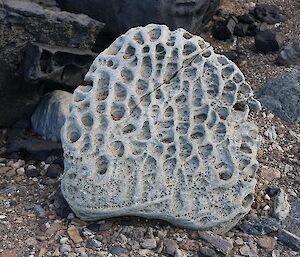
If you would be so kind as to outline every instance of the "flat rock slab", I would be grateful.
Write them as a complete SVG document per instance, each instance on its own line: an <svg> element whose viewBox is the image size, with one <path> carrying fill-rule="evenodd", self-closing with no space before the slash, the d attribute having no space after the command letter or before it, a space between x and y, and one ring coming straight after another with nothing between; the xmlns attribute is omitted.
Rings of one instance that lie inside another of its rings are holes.
<svg viewBox="0 0 300 257"><path fill-rule="evenodd" d="M36 42L59 46L91 49L96 40L98 33L104 28L104 24L92 19L85 15L78 15L65 12L48 10L37 4L22 0L4 0L0 7L0 46L1 50L0 55L1 64L5 65L11 70L15 70L20 63L22 58L22 54L25 47L28 42Z"/></svg>
<svg viewBox="0 0 300 257"><path fill-rule="evenodd" d="M300 68L299 68L292 71L284 74L266 83L262 89L258 92L258 96L259 100L265 108L272 112L277 116L286 121L292 123L296 123L300 122Z"/></svg>
<svg viewBox="0 0 300 257"><path fill-rule="evenodd" d="M226 231L236 224L250 209L253 200L255 183L255 173L258 167L256 156L258 144L258 132L256 126L247 120L250 109L258 110L260 105L253 97L253 93L237 66L225 57L214 53L212 47L200 37L194 36L182 29L171 31L166 26L152 24L147 26L132 29L118 39L95 59L86 77L87 81L92 81L93 86L78 87L74 92L69 114L62 130L62 141L65 159L65 172L62 181L62 192L77 216L86 220L94 220L125 215L130 215L162 219L183 227L195 229L212 229L220 231Z"/></svg>

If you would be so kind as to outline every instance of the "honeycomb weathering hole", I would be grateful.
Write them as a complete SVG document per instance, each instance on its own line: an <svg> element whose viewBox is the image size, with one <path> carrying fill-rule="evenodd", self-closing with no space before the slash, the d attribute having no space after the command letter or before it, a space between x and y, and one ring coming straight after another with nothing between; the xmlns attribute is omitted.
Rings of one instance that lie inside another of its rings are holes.
<svg viewBox="0 0 300 257"><path fill-rule="evenodd" d="M257 128L246 120L250 109L247 103L252 101L252 91L238 67L225 57L214 53L212 47L200 37L192 35L183 29L171 31L165 26L152 24L145 27L134 28L118 38L115 42L96 58L86 77L94 83L92 87L80 87L75 90L69 116L62 130L62 142L65 155L65 172L62 181L62 192L73 210L81 219L94 220L123 215L134 215L150 218L164 219L176 225L194 229L228 230L238 222L237 217L241 217L249 211L253 200L257 165L256 155L258 144Z"/></svg>

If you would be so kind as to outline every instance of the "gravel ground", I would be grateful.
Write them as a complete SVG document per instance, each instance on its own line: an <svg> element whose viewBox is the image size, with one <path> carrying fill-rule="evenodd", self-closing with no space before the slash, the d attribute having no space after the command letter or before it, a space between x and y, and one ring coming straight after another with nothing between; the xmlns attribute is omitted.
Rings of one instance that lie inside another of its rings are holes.
<svg viewBox="0 0 300 257"><path fill-rule="evenodd" d="M53 193L59 183L59 178L49 178L46 171L49 165L43 162L31 161L26 162L14 160L0 159L0 257L51 256L191 256L270 256L275 257L300 256L300 203L299 199L300 183L300 125L292 125L282 121L266 110L261 112L252 117L259 127L262 140L258 156L260 166L257 176L256 196L252 211L233 229L221 237L208 232L191 231L174 227L161 221L127 217L102 221L95 223L89 223L79 220L71 212L66 219L58 217L54 210L53 200ZM239 39L240 48L245 55L243 60L239 66L255 92L268 80L290 69L291 68L275 66L274 61L279 53L263 55L254 52L254 39L248 37ZM276 4L288 13L288 20L275 28L284 35L285 45L291 42L294 37L300 34L300 0L269 0L260 2ZM282 224L278 221L271 218L275 200L279 193L276 187L282 189L286 194L288 202L293 206L291 213ZM247 12L254 3L247 0L223 0L222 6L225 11L237 15ZM232 49L234 43L217 41L208 32L203 34L204 38L214 46L216 52L223 52ZM1 142L0 153L5 151L5 130L0 133ZM274 221L273 226L264 225L263 220ZM253 223L247 221L254 219Z"/></svg>

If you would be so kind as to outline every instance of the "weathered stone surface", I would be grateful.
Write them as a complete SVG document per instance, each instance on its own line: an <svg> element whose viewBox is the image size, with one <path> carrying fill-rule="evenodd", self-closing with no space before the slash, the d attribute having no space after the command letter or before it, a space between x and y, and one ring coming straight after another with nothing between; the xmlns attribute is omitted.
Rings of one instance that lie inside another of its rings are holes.
<svg viewBox="0 0 300 257"><path fill-rule="evenodd" d="M250 210L256 181L254 176L258 166L256 158L258 135L256 126L246 121L249 111L249 106L259 105L253 98L253 93L237 66L225 57L214 53L212 47L201 38L190 34L182 29L171 32L166 26L152 25L135 28L119 38L107 49L97 57L85 79L93 81L93 87L80 87L75 90L70 113L62 130L62 140L65 156L65 172L62 181L62 192L76 214L82 219L91 220L124 215L131 215L164 219L177 225L189 228L214 229L220 231L228 230L244 215Z"/></svg>
<svg viewBox="0 0 300 257"><path fill-rule="evenodd" d="M72 95L71 93L59 90L56 90L52 92L45 95L36 109L31 118L31 122L33 130L38 134L43 137L49 140L56 141L60 141L61 136L60 135L62 127L69 112L69 105L72 100Z"/></svg>
<svg viewBox="0 0 300 257"><path fill-rule="evenodd" d="M3 0L0 9L0 48L2 49L0 53L1 66L3 65L7 67L12 71L16 70L21 61L23 51L28 42L36 42L59 46L80 48L91 49L96 39L97 35L105 25L84 15L77 15L65 12L54 11L44 8L36 3L20 0Z"/></svg>
<svg viewBox="0 0 300 257"><path fill-rule="evenodd" d="M286 66L293 65L300 65L300 36L296 39L290 44L283 49L280 53L277 59L277 63L280 65L288 65Z"/></svg>
<svg viewBox="0 0 300 257"><path fill-rule="evenodd" d="M75 88L83 83L83 79L91 64L97 55L89 50L71 48L59 47L36 43L30 43L26 49L24 59L22 62L22 73L26 81L32 83L45 82L47 83L58 84L66 87Z"/></svg>
<svg viewBox="0 0 300 257"><path fill-rule="evenodd" d="M119 35L125 32L129 29L136 26L146 25L150 23L166 24L171 29L184 28L193 33L199 32L212 17L219 4L220 0L135 0L128 1L118 0L58 0L62 9L72 12L79 13L84 13L95 19L105 22L109 28L115 35Z"/></svg>
<svg viewBox="0 0 300 257"><path fill-rule="evenodd" d="M296 69L286 73L266 83L264 87L258 92L259 99L263 106L285 121L294 123L296 122L300 122L300 104L299 106L300 98L300 69Z"/></svg>

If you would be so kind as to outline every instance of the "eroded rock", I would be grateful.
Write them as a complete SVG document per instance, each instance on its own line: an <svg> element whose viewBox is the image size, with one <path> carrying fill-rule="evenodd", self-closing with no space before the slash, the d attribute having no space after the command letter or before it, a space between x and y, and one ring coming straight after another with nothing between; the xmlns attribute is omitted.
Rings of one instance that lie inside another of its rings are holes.
<svg viewBox="0 0 300 257"><path fill-rule="evenodd" d="M253 98L253 93L237 66L225 57L214 53L212 47L201 38L193 35L182 29L171 32L166 26L153 24L145 27L134 28L119 38L107 49L97 57L85 79L93 82L93 86L80 87L75 90L69 115L62 130L62 140L65 156L65 172L62 181L62 192L76 215L85 220L94 220L123 215L130 215L163 219L180 226L195 229L213 229L219 231L226 231L236 224L249 210L253 201L254 189L256 181L254 176L258 166L256 155L258 143L258 134L256 126L246 120L249 112L248 103L259 105Z"/></svg>
<svg viewBox="0 0 300 257"><path fill-rule="evenodd" d="M91 49L96 40L98 33L104 28L104 24L90 18L84 14L77 15L65 12L55 11L44 8L36 3L20 0L3 0L0 9L0 46L1 50L0 55L1 65L8 67L10 71L15 71L21 62L23 52L28 42L39 42L58 46Z"/></svg>
<svg viewBox="0 0 300 257"><path fill-rule="evenodd" d="M116 35L124 33L129 29L136 26L146 25L150 23L167 24L171 29L184 28L194 33L198 32L203 29L204 25L211 19L221 0L137 0L133 0L125 2L121 0L59 0L58 1L62 9L72 12L79 13L84 13L95 19L106 23L111 31Z"/></svg>
<svg viewBox="0 0 300 257"><path fill-rule="evenodd" d="M94 59L98 55L88 50L71 48L59 47L36 43L30 43L26 49L24 59L22 63L22 71L24 78L27 82L34 83L43 82L62 85L63 86L71 88L75 88L81 84L85 75Z"/></svg>

